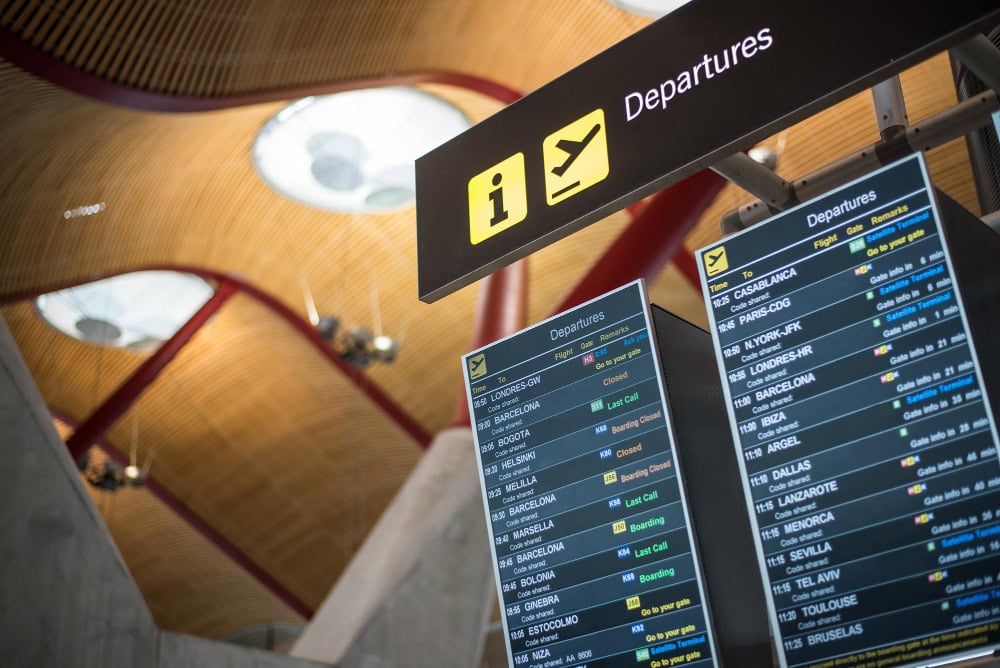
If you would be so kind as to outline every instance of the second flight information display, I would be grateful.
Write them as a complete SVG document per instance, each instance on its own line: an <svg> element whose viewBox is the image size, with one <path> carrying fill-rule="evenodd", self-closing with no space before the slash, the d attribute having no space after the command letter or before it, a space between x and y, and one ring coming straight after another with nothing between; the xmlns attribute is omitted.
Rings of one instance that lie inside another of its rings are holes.
<svg viewBox="0 0 1000 668"><path fill-rule="evenodd" d="M643 668L716 665L701 579L673 446L643 284L639 281L463 357L507 645L512 665L524 668L637 666Z"/></svg>
<svg viewBox="0 0 1000 668"><path fill-rule="evenodd" d="M1000 478L996 432L922 156L914 156L699 252L713 332L761 558L780 658L783 666L872 666L921 665L995 646L1000 642Z"/></svg>

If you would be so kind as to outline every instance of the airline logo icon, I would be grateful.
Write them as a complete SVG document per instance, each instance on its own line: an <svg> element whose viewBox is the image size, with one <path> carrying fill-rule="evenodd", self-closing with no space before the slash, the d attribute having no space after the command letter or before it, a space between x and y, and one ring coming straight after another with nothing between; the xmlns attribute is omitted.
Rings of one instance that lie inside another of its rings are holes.
<svg viewBox="0 0 1000 668"><path fill-rule="evenodd" d="M706 251L703 255L703 259L705 266L707 276L713 276L728 269L728 259L726 254L726 250L724 246L720 246L714 249Z"/></svg>
<svg viewBox="0 0 1000 668"><path fill-rule="evenodd" d="M472 177L468 183L469 217L470 241L474 246L523 221L527 216L527 196L524 153L519 152Z"/></svg>
<svg viewBox="0 0 1000 668"><path fill-rule="evenodd" d="M604 180L610 173L605 119L603 109L598 108L546 137L542 143L545 174L546 201L549 206L555 205Z"/></svg>

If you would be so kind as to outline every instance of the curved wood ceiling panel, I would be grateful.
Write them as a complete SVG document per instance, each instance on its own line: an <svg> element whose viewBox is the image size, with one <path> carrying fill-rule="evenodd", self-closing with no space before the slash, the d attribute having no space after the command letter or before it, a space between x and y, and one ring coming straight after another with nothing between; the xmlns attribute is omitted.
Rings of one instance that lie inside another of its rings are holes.
<svg viewBox="0 0 1000 668"><path fill-rule="evenodd" d="M142 488L127 488L111 493L88 487L93 501L100 511L130 571L160 627L210 638L221 638L240 630L260 625L281 623L299 626L305 621L265 589L146 490ZM95 463L107 460L98 448L91 452Z"/></svg>
<svg viewBox="0 0 1000 668"><path fill-rule="evenodd" d="M140 464L152 458L151 474L167 489L307 604L316 606L419 457L420 450L406 434L387 421L373 404L360 399L353 385L283 321L248 297L237 296L199 333L107 436L120 448L131 440L133 422L138 424Z"/></svg>
<svg viewBox="0 0 1000 668"><path fill-rule="evenodd" d="M49 407L79 421L87 417L143 362L147 355L133 351L93 345L72 338L47 325L37 314L33 302L23 302L1 308L0 313L8 325L41 393Z"/></svg>
<svg viewBox="0 0 1000 668"><path fill-rule="evenodd" d="M152 92L199 97L217 96L426 70L460 71L504 82L527 91L596 54L647 23L600 0L549 0L542 12L533 0L482 2L475 0L386 0L370 3L346 3L323 0L297 0L293 3L276 0L187 0L173 3L138 0L81 0L73 3L36 0L8 0L0 5L0 25L56 59L111 81Z"/></svg>

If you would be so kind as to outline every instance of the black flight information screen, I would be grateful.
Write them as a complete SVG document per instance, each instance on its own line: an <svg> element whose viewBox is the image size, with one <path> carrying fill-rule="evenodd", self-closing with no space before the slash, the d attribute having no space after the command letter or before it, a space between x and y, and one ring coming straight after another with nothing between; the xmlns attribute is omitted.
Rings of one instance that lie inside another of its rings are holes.
<svg viewBox="0 0 1000 668"><path fill-rule="evenodd" d="M715 654L702 583L672 441L659 366L643 284L638 281L463 357L488 526L511 666L529 668L715 666Z"/></svg>
<svg viewBox="0 0 1000 668"><path fill-rule="evenodd" d="M698 252L716 348L767 591L782 666L871 666L925 665L997 646L1000 636L1000 484L996 432L923 159L918 154Z"/></svg>

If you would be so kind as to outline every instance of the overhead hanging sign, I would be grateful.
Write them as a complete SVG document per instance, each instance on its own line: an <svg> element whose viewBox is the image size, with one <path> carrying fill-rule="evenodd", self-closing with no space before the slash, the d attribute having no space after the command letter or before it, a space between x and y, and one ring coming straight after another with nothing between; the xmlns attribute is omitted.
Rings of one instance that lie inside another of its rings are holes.
<svg viewBox="0 0 1000 668"><path fill-rule="evenodd" d="M431 302L774 133L1000 21L996 0L964 0L950 4L932 0L887 0L877 3L846 3L820 8L793 0L741 3L718 0L695 0L631 36L416 161L419 299Z"/></svg>

